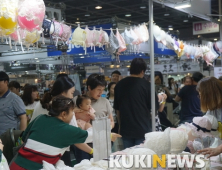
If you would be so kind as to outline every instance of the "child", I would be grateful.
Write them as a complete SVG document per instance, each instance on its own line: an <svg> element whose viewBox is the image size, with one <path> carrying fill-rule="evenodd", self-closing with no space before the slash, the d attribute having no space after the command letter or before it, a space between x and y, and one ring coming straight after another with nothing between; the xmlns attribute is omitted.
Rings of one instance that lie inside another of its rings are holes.
<svg viewBox="0 0 222 170"><path fill-rule="evenodd" d="M76 101L76 106L83 111L83 112L76 114L75 114L77 122L79 119L84 121L88 123L91 120L95 119L95 111L91 106L91 100L88 96L84 95L81 96L79 95Z"/></svg>

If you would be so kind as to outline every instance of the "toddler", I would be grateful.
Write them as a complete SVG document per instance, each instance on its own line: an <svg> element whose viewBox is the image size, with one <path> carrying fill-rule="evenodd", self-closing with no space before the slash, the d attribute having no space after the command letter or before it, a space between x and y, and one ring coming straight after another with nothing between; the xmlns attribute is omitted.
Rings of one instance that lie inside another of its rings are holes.
<svg viewBox="0 0 222 170"><path fill-rule="evenodd" d="M88 96L84 95L80 96L78 96L76 101L76 105L78 108L82 110L82 112L79 112L75 114L77 122L79 119L84 121L88 123L91 122L89 121L95 119L95 111L91 106L91 100Z"/></svg>

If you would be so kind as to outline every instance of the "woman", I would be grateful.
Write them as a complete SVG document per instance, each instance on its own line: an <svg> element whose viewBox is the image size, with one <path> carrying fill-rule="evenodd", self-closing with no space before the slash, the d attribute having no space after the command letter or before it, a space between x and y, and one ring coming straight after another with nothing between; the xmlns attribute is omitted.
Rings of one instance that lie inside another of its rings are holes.
<svg viewBox="0 0 222 170"><path fill-rule="evenodd" d="M109 82L108 89L107 99L109 100L110 104L112 107L113 109L114 99L114 89L116 85L116 82L111 82L110 84ZM118 128L119 130L117 119L117 118L114 108L112 114L113 115L113 119L115 124L114 129L113 127L112 132L117 133L118 133Z"/></svg>
<svg viewBox="0 0 222 170"><path fill-rule="evenodd" d="M52 99L52 104L47 106L50 109L49 114L50 116L46 115L42 115L37 118L31 122L23 134L22 139L26 142L24 146L18 152L18 156L15 160L10 166L10 170L38 170L43 168L43 160L54 165L59 160L66 150L70 145L74 144L78 147L85 142L88 136L88 132L76 127L69 125L73 118L74 112L73 113L74 105L73 100L69 98L60 95ZM91 154L93 153L93 149L89 147L85 147L84 151ZM90 124L86 124L86 129L90 128ZM26 137L29 138L25 141Z"/></svg>
<svg viewBox="0 0 222 170"><path fill-rule="evenodd" d="M170 93L173 98L176 96L178 89L177 85L174 81L174 78L168 78L168 88Z"/></svg>
<svg viewBox="0 0 222 170"><path fill-rule="evenodd" d="M35 108L34 109L33 115L30 122L31 122L37 117L42 114L44 114L48 115L49 107L50 103L55 96L61 95L68 98L73 99L73 94L75 90L75 85L73 81L68 77L62 77L58 79L57 79L53 85L51 91L46 93L41 101L37 103ZM68 166L72 165L71 164L70 152L69 154L68 150L63 156L62 159L65 163ZM74 115L73 118L70 123L70 125L78 127L75 117Z"/></svg>
<svg viewBox="0 0 222 170"><path fill-rule="evenodd" d="M222 81L219 80L214 77L207 77L201 80L200 80L197 86L197 90L199 93L201 105L201 109L203 113L206 113L208 110L213 111L222 108ZM201 153L205 155L208 154L208 158L210 157L220 155L218 154L222 153L222 145L221 145L216 148L208 148L198 151L198 153ZM217 120L220 121L222 120Z"/></svg>
<svg viewBox="0 0 222 170"><path fill-rule="evenodd" d="M38 98L38 91L37 86L33 85L29 85L25 87L24 90L22 97L22 99L26 107L26 112L28 120L28 122L30 121L35 107L38 102L36 101Z"/></svg>
<svg viewBox="0 0 222 170"><path fill-rule="evenodd" d="M104 116L108 116L111 122L111 128L114 128L114 123L112 113L113 109L109 102L106 98L102 98L101 96L107 84L103 75L95 74L91 74L88 78L86 83L87 89L86 95L88 95L91 99L92 103L91 104L92 108L96 111L95 113L96 117ZM77 148L76 147L76 152L75 154L77 162L79 163L84 159L88 159L88 160L92 158L92 156L84 152L83 152ZM74 109L75 114L81 114L83 111L77 108ZM74 101L76 101L77 97L76 98L75 96ZM90 143L88 144L92 146L92 144Z"/></svg>

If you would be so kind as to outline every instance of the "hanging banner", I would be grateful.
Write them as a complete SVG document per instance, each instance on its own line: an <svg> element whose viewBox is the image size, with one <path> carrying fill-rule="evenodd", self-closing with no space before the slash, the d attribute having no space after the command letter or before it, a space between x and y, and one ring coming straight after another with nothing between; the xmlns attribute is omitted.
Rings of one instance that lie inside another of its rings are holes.
<svg viewBox="0 0 222 170"><path fill-rule="evenodd" d="M214 77L219 78L221 75L222 77L222 67L214 67Z"/></svg>
<svg viewBox="0 0 222 170"><path fill-rule="evenodd" d="M219 25L215 23L206 21L201 21L199 22L194 22L193 25L193 35L206 34L210 33L214 33L219 32Z"/></svg>

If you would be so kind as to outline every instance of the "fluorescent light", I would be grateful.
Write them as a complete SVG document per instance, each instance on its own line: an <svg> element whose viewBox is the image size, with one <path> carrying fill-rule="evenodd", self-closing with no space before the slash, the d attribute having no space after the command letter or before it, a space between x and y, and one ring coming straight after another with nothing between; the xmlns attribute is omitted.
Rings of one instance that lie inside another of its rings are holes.
<svg viewBox="0 0 222 170"><path fill-rule="evenodd" d="M38 62L40 61L35 61Z"/></svg>
<svg viewBox="0 0 222 170"><path fill-rule="evenodd" d="M169 30L173 30L173 28L168 28Z"/></svg>
<svg viewBox="0 0 222 170"><path fill-rule="evenodd" d="M177 9L179 9L191 7L191 3L189 2L184 3L176 4L174 8Z"/></svg>
<svg viewBox="0 0 222 170"><path fill-rule="evenodd" d="M89 17L91 15L89 14L85 14L86 17Z"/></svg>
<svg viewBox="0 0 222 170"><path fill-rule="evenodd" d="M95 9L102 9L102 6L96 6Z"/></svg>
<svg viewBox="0 0 222 170"><path fill-rule="evenodd" d="M220 19L218 19L218 22L220 22Z"/></svg>
<svg viewBox="0 0 222 170"><path fill-rule="evenodd" d="M86 58L84 57L79 57L82 58Z"/></svg>
<svg viewBox="0 0 222 170"><path fill-rule="evenodd" d="M125 66L129 68L131 66L129 65L127 66Z"/></svg>
<svg viewBox="0 0 222 170"><path fill-rule="evenodd" d="M141 5L140 8L142 9L146 9L146 6L145 5Z"/></svg>
<svg viewBox="0 0 222 170"><path fill-rule="evenodd" d="M217 41L216 37L214 40L215 41Z"/></svg>
<svg viewBox="0 0 222 170"><path fill-rule="evenodd" d="M184 20L183 22L188 22L188 20Z"/></svg>
<svg viewBox="0 0 222 170"><path fill-rule="evenodd" d="M38 58L35 58L36 61Z"/></svg>
<svg viewBox="0 0 222 170"><path fill-rule="evenodd" d="M165 14L164 15L164 16L168 16L171 15L167 13Z"/></svg>
<svg viewBox="0 0 222 170"><path fill-rule="evenodd" d="M170 27L174 27L171 25L167 26Z"/></svg>
<svg viewBox="0 0 222 170"><path fill-rule="evenodd" d="M84 55L80 53L79 55Z"/></svg>
<svg viewBox="0 0 222 170"><path fill-rule="evenodd" d="M129 17L131 16L131 14L127 14L124 16Z"/></svg>
<svg viewBox="0 0 222 170"><path fill-rule="evenodd" d="M79 24L81 23L78 21L74 23Z"/></svg>

